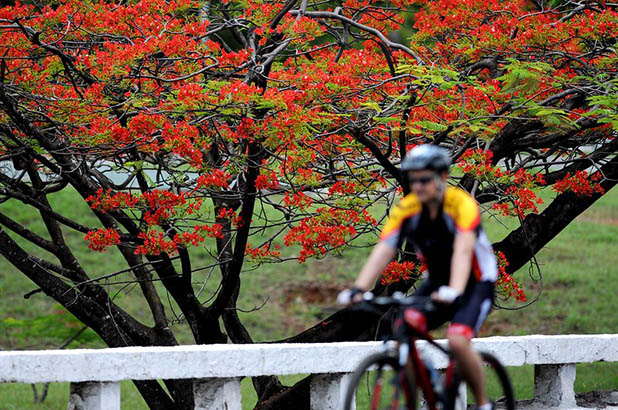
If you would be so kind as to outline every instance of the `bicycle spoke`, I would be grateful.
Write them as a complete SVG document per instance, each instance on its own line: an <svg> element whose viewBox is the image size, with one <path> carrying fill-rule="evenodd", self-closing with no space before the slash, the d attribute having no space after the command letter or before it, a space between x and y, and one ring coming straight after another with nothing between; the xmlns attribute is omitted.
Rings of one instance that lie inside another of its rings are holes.
<svg viewBox="0 0 618 410"><path fill-rule="evenodd" d="M413 407L408 407L406 399L413 396L404 390L410 390L410 386L413 385L413 380L405 375L398 366L396 360L386 355L377 355L364 363L355 374L351 382L357 388L347 392L345 409L352 409L352 402L356 402L356 409L361 410L405 410Z"/></svg>

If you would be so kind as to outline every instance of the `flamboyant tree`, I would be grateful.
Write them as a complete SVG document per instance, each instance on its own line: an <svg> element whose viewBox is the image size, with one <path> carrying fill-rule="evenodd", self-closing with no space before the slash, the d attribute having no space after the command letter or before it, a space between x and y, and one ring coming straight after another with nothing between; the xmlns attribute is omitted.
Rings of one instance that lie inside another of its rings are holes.
<svg viewBox="0 0 618 410"><path fill-rule="evenodd" d="M525 297L510 275L618 181L617 4L601 1L481 0L387 1L228 0L207 2L188 0L64 0L51 2L17 2L0 10L0 195L3 201L17 201L38 211L47 233L39 234L0 209L0 253L40 288L98 334L110 346L178 344L161 292L174 301L197 343L253 342L235 309L246 259L261 263L291 260L287 247L296 247L299 262L341 249L361 235L377 233L380 223L369 210L376 201L391 204L408 189L397 163L412 146L430 141L450 149L456 165L452 181L470 192L490 212L520 219L521 225L495 246L503 268L501 284L505 296ZM82 233L93 252L120 252L127 269L94 278L90 267L81 263L66 241L67 229ZM292 337L288 341L327 341L361 339L371 334L341 311L322 324ZM167 391L155 382L135 382L152 409L191 408L190 382L166 381ZM126 312L102 281L121 274L139 284L153 327ZM307 382L286 390L273 378L254 379L261 408L303 407ZM390 266L377 290L410 287L418 269L411 249L405 249ZM190 256L197 250L210 253L221 279L214 298L200 296L200 282ZM56 209L49 198L67 187L88 204L98 223L86 223ZM553 189L552 201L540 208L539 188Z"/></svg>

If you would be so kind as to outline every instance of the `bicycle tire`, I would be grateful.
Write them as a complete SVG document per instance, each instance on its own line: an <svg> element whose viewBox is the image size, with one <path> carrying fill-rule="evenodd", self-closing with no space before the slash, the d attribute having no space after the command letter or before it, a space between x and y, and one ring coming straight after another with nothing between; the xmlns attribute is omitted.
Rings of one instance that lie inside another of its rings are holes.
<svg viewBox="0 0 618 410"><path fill-rule="evenodd" d="M416 388L413 375L404 367L400 367L396 358L386 353L379 353L367 357L357 368L352 375L348 386L346 390L343 410L387 410L399 409L410 410L416 410Z"/></svg>
<svg viewBox="0 0 618 410"><path fill-rule="evenodd" d="M491 354L486 352L478 352L482 360L482 365L485 377L485 387L489 400L494 403L495 409L500 410L515 410L515 399L513 389L507 371L497 358ZM463 398L460 394L459 388L461 384L466 382L457 373L453 385L449 387L448 398L446 408L447 410L467 408L467 403L463 404ZM467 396L473 398L471 391L468 387Z"/></svg>

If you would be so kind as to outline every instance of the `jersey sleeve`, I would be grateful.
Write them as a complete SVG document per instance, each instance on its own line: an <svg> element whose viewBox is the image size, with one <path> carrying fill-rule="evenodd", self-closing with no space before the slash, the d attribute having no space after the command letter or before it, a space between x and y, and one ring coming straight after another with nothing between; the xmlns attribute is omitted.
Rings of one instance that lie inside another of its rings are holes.
<svg viewBox="0 0 618 410"><path fill-rule="evenodd" d="M480 226L481 220L480 210L476 201L465 192L461 191L461 196L458 202L457 211L455 217L455 223L457 231L464 232L476 230Z"/></svg>
<svg viewBox="0 0 618 410"><path fill-rule="evenodd" d="M402 234L402 230L405 223L408 219L419 212L421 208L416 197L409 195L404 197L400 203L392 209L379 237L380 242L384 242L394 248L398 248L403 241Z"/></svg>

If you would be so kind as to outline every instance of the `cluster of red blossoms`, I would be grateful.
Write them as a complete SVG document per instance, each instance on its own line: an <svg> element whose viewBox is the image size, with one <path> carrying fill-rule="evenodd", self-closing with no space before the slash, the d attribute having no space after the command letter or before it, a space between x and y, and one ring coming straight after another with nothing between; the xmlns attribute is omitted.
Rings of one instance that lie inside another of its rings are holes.
<svg viewBox="0 0 618 410"><path fill-rule="evenodd" d="M513 173L504 171L499 167L492 164L493 153L490 151L484 151L480 149L468 149L461 157L458 165L464 173L472 175L477 181L506 186L504 190L504 197L500 200L493 204L492 209L498 210L503 216L517 216L522 217L531 212L538 213L538 205L543 203L543 200L537 196L533 189L546 183L542 174L538 173L533 175L524 169L520 169Z"/></svg>
<svg viewBox="0 0 618 410"><path fill-rule="evenodd" d="M233 209L229 208L220 208L217 214L217 218L229 220L232 225L237 228L243 225L243 218L236 213Z"/></svg>
<svg viewBox="0 0 618 410"><path fill-rule="evenodd" d="M538 209L537 205L545 203L544 201L534 193L531 189L526 187L511 186L506 189L505 193L511 202L497 202L492 205L492 209L498 210L505 216L511 216L515 215L523 218L527 214L531 212L534 213L538 213Z"/></svg>
<svg viewBox="0 0 618 410"><path fill-rule="evenodd" d="M279 246L275 244L272 249L270 244L267 243L262 246L254 248L251 244L247 244L245 254L251 259L255 261L262 261L272 259L277 259L280 257Z"/></svg>
<svg viewBox="0 0 618 410"><path fill-rule="evenodd" d="M109 211L123 207L130 208L137 206L141 202L139 198L127 192L120 192L112 194L112 190L109 189L104 192L103 188L99 188L96 192L96 196L89 196L84 200L89 203L91 208L104 212Z"/></svg>
<svg viewBox="0 0 618 410"><path fill-rule="evenodd" d="M518 282L516 282L512 276L506 272L506 268L509 264L505 256L501 251L496 252L498 267L498 274L497 291L506 297L515 297L518 302L525 302L527 298L525 293Z"/></svg>
<svg viewBox="0 0 618 410"><path fill-rule="evenodd" d="M271 171L270 172L266 171L266 172L262 171L264 172L257 177L255 182L255 186L257 190L266 189L275 190L280 188L280 184L276 173Z"/></svg>
<svg viewBox="0 0 618 410"><path fill-rule="evenodd" d="M101 188L92 196L85 198L92 208L102 212L109 212L123 208L142 208L146 210L143 215L143 219L149 229L138 234L137 239L141 241L135 250L136 254L145 254L157 255L164 253L175 254L178 250L179 246L198 245L204 241L206 237L219 238L223 236L223 226L217 223L210 225L195 225L192 230L178 233L171 237L154 227L166 222L180 213L191 215L201 208L202 198L190 198L184 193L177 194L170 191L160 190L154 190L136 195L126 192L113 193L110 189L105 191ZM120 234L112 228L94 230L89 232L84 238L89 242L89 248L99 252L105 252L109 246L120 244ZM241 225L241 219L232 210L222 209L219 213L219 218L228 218L236 226Z"/></svg>
<svg viewBox="0 0 618 410"><path fill-rule="evenodd" d="M482 181L493 181L504 176L504 172L498 167L492 165L491 161L493 157L493 152L489 150L485 151L479 148L480 149L467 149L460 157L458 165L464 173L469 174Z"/></svg>
<svg viewBox="0 0 618 410"><path fill-rule="evenodd" d="M138 238L144 242L135 249L135 254L150 255L158 255L162 253L173 254L177 253L179 246L191 245L196 246L205 240L205 237L218 238L223 238L222 225L218 224L212 225L195 225L192 232L184 232L177 234L171 239L167 239L166 235L162 232L154 229L144 232L138 233Z"/></svg>
<svg viewBox="0 0 618 410"><path fill-rule="evenodd" d="M568 191L575 193L578 196L591 196L595 194L603 195L605 191L598 182L601 177L598 173L591 176L585 171L576 171L574 175L567 173L566 177L554 184L553 188L556 192L561 193Z"/></svg>
<svg viewBox="0 0 618 410"><path fill-rule="evenodd" d="M290 193L286 193L283 199L284 204L288 207L299 207L302 211L312 205L313 201L310 197L302 192L297 192L291 195Z"/></svg>
<svg viewBox="0 0 618 410"><path fill-rule="evenodd" d="M158 224L163 221L168 220L169 218L177 213L177 208L186 204L186 198L184 194L176 194L170 191L154 190L154 191L142 193L142 197L150 210L144 214L144 219L147 224L153 226Z"/></svg>
<svg viewBox="0 0 618 410"><path fill-rule="evenodd" d="M89 231L86 235L84 239L90 242L87 248L100 252L104 251L110 246L116 245L120 243L120 236L116 230L109 228L105 229L101 229Z"/></svg>
<svg viewBox="0 0 618 410"><path fill-rule="evenodd" d="M352 238L357 234L354 224L363 223L377 224L374 218L365 210L358 212L349 210L328 208L319 208L316 216L305 218L295 227L290 230L284 238L285 246L300 245L301 247L299 258L300 263L305 262L307 258L318 255L323 255L327 253L329 249L334 249L342 247Z"/></svg>
<svg viewBox="0 0 618 410"><path fill-rule="evenodd" d="M354 182L350 182L342 180L338 181L329 188L329 195L337 194L344 195L353 195L356 191L356 185Z"/></svg>
<svg viewBox="0 0 618 410"><path fill-rule="evenodd" d="M199 175L197 182L197 188L206 188L216 190L223 188L224 189L230 188L229 187L228 181L231 177L231 175L225 171L221 169L214 169L211 173L207 174Z"/></svg>
<svg viewBox="0 0 618 410"><path fill-rule="evenodd" d="M381 279L381 284L387 285L401 281L410 279L414 275L418 275L418 270L413 262L405 261L401 263L394 261L389 263L384 272Z"/></svg>
<svg viewBox="0 0 618 410"><path fill-rule="evenodd" d="M494 183L507 186L504 190L504 198L493 204L492 209L498 210L503 216L516 216L523 217L531 212L538 213L538 205L543 204L543 200L534 192L535 188L547 185L546 181L541 173L532 174L521 167L515 173L502 171L498 166L492 165L491 160L493 156L492 152L479 149L468 149L460 158L458 165L463 172L471 175L480 182ZM591 196L597 194L605 194L604 188L598 183L602 176L597 173L591 176L585 171L577 171L573 174L567 173L565 178L556 182L552 188L555 192L561 193L569 191L579 196Z"/></svg>

